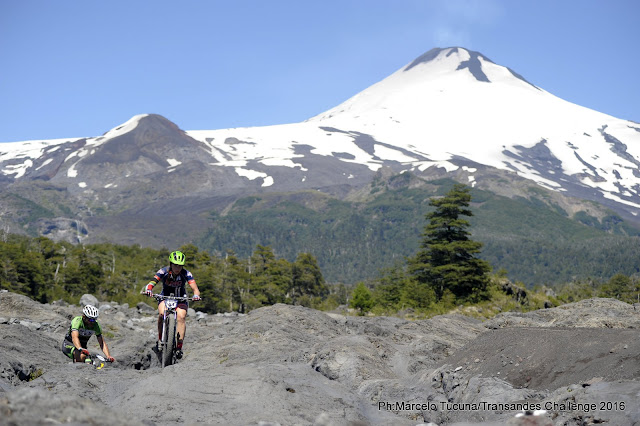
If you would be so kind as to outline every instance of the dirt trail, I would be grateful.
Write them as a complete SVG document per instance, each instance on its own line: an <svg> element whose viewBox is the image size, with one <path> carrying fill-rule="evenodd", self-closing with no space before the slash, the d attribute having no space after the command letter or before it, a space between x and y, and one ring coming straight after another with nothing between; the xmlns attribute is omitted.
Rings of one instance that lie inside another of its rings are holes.
<svg viewBox="0 0 640 426"><path fill-rule="evenodd" d="M640 421L640 339L640 317L632 306L608 299L594 299L558 308L524 314L505 314L485 322L451 314L422 321L408 321L397 318L346 317L293 306L277 305L256 310L247 315L207 315L191 311L184 357L179 364L161 370L155 351L155 314L152 308L101 302L101 320L110 349L119 362L99 370L69 362L58 349L72 316L79 314L79 306L61 304L43 305L13 293L0 293L0 424L49 424L53 422L83 424L172 424L255 425L262 424L336 425L499 424L535 421L539 424L578 425L601 422L624 425ZM526 403L549 406L542 416L517 419L518 409L505 405ZM582 404L619 404L587 411ZM498 410L486 403L503 404Z"/></svg>

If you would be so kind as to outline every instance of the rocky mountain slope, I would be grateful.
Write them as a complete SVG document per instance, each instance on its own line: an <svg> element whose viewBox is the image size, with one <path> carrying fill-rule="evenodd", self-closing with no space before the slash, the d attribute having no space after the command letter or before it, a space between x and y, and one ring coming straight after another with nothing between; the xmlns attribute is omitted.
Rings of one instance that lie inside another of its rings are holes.
<svg viewBox="0 0 640 426"><path fill-rule="evenodd" d="M87 365L69 363L58 348L72 316L80 313L80 306L58 304L42 305L21 295L5 292L0 293L0 407L1 424L90 423L119 425L130 424L334 425L501 424L577 425L601 423L631 426L640 420L640 370L639 315L633 306L609 299L592 299L551 309L524 314L506 313L484 322L456 315L445 315L417 322L385 317L353 317L285 305L265 307L244 315L207 315L192 311L189 317L185 356L179 364L161 370L154 352L155 313L145 304L134 307L99 301L105 338L118 361L98 371ZM94 338L90 349L98 350Z"/></svg>
<svg viewBox="0 0 640 426"><path fill-rule="evenodd" d="M171 215L179 205L193 217L207 209L221 211L241 195L269 191L286 192L312 189L343 197L369 183L376 172L386 168L396 173L407 171L426 178L453 176L464 182L513 195L521 178L561 194L601 203L626 218L638 222L637 211L640 206L640 125L572 104L550 94L505 66L497 65L481 53L456 47L430 50L401 69L339 105L304 122L263 127L182 131L177 125L158 115L142 114L96 138L6 143L0 145L0 184L4 197L3 226L19 229L33 203L43 210L30 219L41 219L39 232L55 230L54 219L82 220L85 234L105 233L114 227L95 218L126 213L130 217Z"/></svg>

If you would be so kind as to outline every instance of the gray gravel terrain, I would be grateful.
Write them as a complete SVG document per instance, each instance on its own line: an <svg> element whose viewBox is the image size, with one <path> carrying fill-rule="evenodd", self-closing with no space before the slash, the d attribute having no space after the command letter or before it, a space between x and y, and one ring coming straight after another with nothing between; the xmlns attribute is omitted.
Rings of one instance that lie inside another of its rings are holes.
<svg viewBox="0 0 640 426"><path fill-rule="evenodd" d="M59 350L71 318L81 312L81 305L41 304L20 295L0 292L0 424L20 425L43 424L167 425L182 424L241 425L469 425L577 425L594 424L627 425L640 424L640 316L633 306L611 299L594 299L525 314L506 313L484 322L457 315L446 315L416 322L390 317L355 317L330 314L296 306L276 305L255 310L248 314L208 315L190 310L184 358L176 365L161 369L155 349L155 311L144 304L133 307L83 296L82 303L91 301L100 307L100 319L106 340L117 362L98 370L88 365L71 363ZM97 341L92 337L90 350L99 352Z"/></svg>

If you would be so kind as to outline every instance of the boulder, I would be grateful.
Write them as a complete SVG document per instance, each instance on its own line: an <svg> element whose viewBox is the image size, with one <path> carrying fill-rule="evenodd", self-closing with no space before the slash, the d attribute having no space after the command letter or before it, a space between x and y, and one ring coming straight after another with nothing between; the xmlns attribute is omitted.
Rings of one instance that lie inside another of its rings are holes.
<svg viewBox="0 0 640 426"><path fill-rule="evenodd" d="M92 305L98 308L100 303L99 303L98 299L94 296L90 294L85 294L80 298L79 305L83 307L87 305Z"/></svg>

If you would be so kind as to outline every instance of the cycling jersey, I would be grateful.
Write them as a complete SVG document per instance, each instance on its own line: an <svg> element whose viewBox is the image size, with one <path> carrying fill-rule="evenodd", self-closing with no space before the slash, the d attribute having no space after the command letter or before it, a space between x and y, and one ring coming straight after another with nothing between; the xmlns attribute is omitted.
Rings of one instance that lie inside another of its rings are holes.
<svg viewBox="0 0 640 426"><path fill-rule="evenodd" d="M72 331L78 331L79 335L79 339L82 347L85 348L87 347L87 343L92 335L101 336L102 334L101 327L97 321L93 322L89 322L85 324L82 316L75 316L72 321L67 334L65 338L68 342L72 342Z"/></svg>
<svg viewBox="0 0 640 426"><path fill-rule="evenodd" d="M170 267L164 267L156 272L154 279L155 283L162 282L163 288L161 294L166 296L173 295L178 297L182 297L186 296L186 290L185 286L187 283L191 285L196 283L191 272L183 268L180 273L175 276Z"/></svg>

